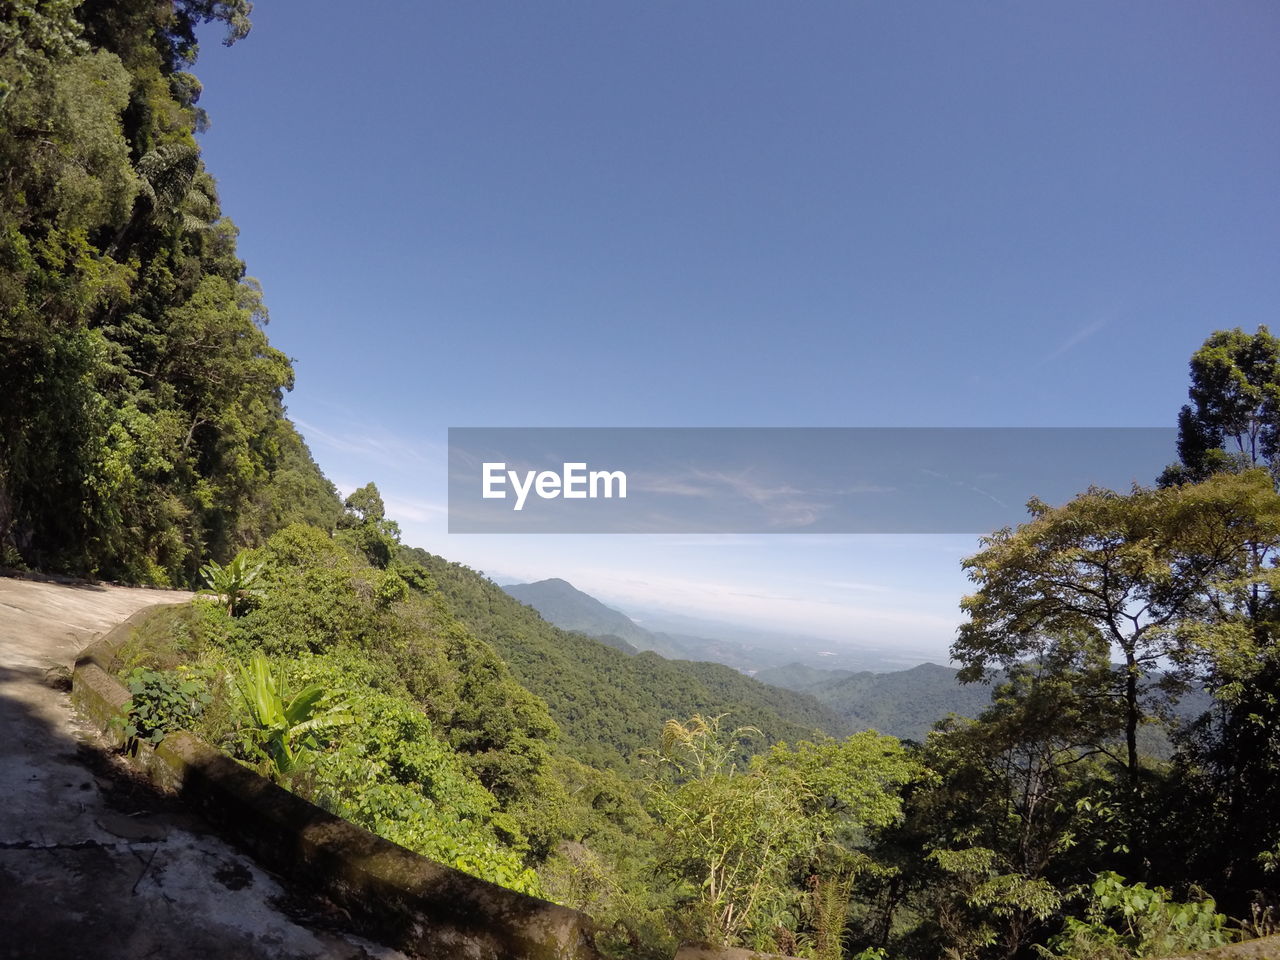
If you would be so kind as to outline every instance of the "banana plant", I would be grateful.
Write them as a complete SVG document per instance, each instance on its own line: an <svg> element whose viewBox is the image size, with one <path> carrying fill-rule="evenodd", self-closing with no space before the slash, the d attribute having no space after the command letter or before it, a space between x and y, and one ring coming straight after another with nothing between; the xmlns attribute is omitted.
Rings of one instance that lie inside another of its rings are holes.
<svg viewBox="0 0 1280 960"><path fill-rule="evenodd" d="M198 594L215 596L230 616L234 617L243 612L252 598L262 593L255 586L261 577L262 563L250 568L245 553L240 553L225 566L212 561L202 566L200 571L206 585Z"/></svg>
<svg viewBox="0 0 1280 960"><path fill-rule="evenodd" d="M257 651L248 664L240 664L236 686L241 711L248 723L243 729L269 759L278 780L303 769L313 761L317 744L314 735L322 730L345 724L352 719L345 704L320 685L310 685L290 697L282 670L272 671L268 657Z"/></svg>

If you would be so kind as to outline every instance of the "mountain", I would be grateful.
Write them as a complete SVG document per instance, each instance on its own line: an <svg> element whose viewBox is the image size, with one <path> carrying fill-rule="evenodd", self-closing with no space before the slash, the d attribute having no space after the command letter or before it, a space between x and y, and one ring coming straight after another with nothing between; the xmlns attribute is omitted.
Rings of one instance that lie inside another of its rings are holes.
<svg viewBox="0 0 1280 960"><path fill-rule="evenodd" d="M986 684L959 684L955 669L927 662L907 670L884 673L866 671L855 673L814 670L798 663L760 672L756 677L762 681L810 694L833 710L852 730L873 729L906 739L922 740L935 722L952 713L972 718L989 704L992 687Z"/></svg>
<svg viewBox="0 0 1280 960"><path fill-rule="evenodd" d="M718 663L670 660L647 650L634 655L581 633L560 629L478 572L418 549L401 548L403 561L423 566L445 607L474 634L493 646L522 685L544 701L562 730L562 742L573 756L593 765L617 768L634 766L641 750L655 746L667 719L686 719L695 713L714 716L726 713L729 727L749 725L759 729L765 742L808 740L820 734L844 735L846 726L833 711L809 695L762 684L738 671ZM548 588L557 595L573 597L561 587Z"/></svg>
<svg viewBox="0 0 1280 960"><path fill-rule="evenodd" d="M511 584L502 587L507 593L538 611L545 620L561 628L599 638L607 636L619 639L638 649L655 649L652 643L653 635L637 625L626 615L606 605L562 579L554 578L530 583Z"/></svg>
<svg viewBox="0 0 1280 960"><path fill-rule="evenodd" d="M631 655L638 654L640 650L618 636L610 634L603 634L593 638L606 645Z"/></svg>
<svg viewBox="0 0 1280 960"><path fill-rule="evenodd" d="M991 687L982 684L960 685L954 669L927 662L902 671L882 672L822 669L799 661L757 669L751 702L763 704L781 717L791 715L797 701L767 693L777 688L812 697L825 706L850 730L873 729L904 738L923 739L934 723L951 713L973 718L989 703ZM610 607L562 579L549 579L536 582L506 585L502 590L560 629L584 634L626 652L653 651L667 658L667 663L682 663L682 671L729 697L738 694L737 686L717 687L726 681L721 663L743 670L780 659L783 653L737 642L648 630L620 611ZM691 664L684 659L713 662ZM741 635L764 636L753 631Z"/></svg>
<svg viewBox="0 0 1280 960"><path fill-rule="evenodd" d="M687 617L666 612L646 612L642 621L607 605L564 580L556 578L534 582L502 584L502 589L539 612L543 618L563 629L580 632L616 646L618 639L637 649L653 651L669 659L710 661L730 666L749 674L797 661L816 669L844 668L846 672L856 669L893 670L921 662L926 656L897 648L881 649L866 645L838 644L823 638L762 630L726 622Z"/></svg>
<svg viewBox="0 0 1280 960"><path fill-rule="evenodd" d="M651 651L671 660L711 661L749 672L759 667L762 661L751 648L732 641L648 630L621 611L608 606L562 579L553 578L535 582L502 585L502 589L521 602L532 607L547 621L563 629L582 633L628 652Z"/></svg>
<svg viewBox="0 0 1280 960"><path fill-rule="evenodd" d="M811 695L832 710L853 730L873 729L905 739L922 740L936 722L951 714L975 719L990 703L991 693L1000 680L987 684L960 684L955 669L927 662L907 670L890 672L858 672L819 670L797 662L759 672L756 677L760 682ZM1170 705L1175 723L1191 723L1212 706L1212 697L1199 688L1191 688ZM1153 724L1144 726L1139 734L1144 753L1167 760L1174 751L1165 726Z"/></svg>
<svg viewBox="0 0 1280 960"><path fill-rule="evenodd" d="M793 662L788 664L759 671L753 676L761 682L800 692L808 692L817 687L848 677L854 676L854 672L847 670L831 670L812 667L799 662Z"/></svg>

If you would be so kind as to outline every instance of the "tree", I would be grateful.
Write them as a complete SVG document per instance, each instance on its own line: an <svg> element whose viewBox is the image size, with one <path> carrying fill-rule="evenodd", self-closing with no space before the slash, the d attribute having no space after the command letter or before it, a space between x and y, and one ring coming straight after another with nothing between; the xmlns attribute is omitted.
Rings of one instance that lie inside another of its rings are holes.
<svg viewBox="0 0 1280 960"><path fill-rule="evenodd" d="M384 503L375 484L371 482L353 492L345 501L345 511L338 521L338 528L344 541L359 549L373 565L381 569L387 568L399 544L400 529L395 522L386 519Z"/></svg>
<svg viewBox="0 0 1280 960"><path fill-rule="evenodd" d="M1275 583L1277 558L1273 530L1263 529L1274 515L1274 497L1259 485L1240 509L1253 518L1236 521L1254 532L1234 576L1221 578L1210 597L1210 617L1183 626L1178 667L1214 695L1214 708L1180 734L1175 774L1162 820L1168 824L1169 868L1217 883L1243 903L1248 890L1275 886L1274 871L1280 862L1280 837L1270 813L1280 801L1280 700L1276 694L1280 671ZM1159 482L1166 487L1204 479L1214 474L1267 466L1273 483L1280 481L1280 341L1261 325L1252 336L1239 329L1215 331L1191 358L1190 404L1179 412L1179 463L1167 468Z"/></svg>
<svg viewBox="0 0 1280 960"><path fill-rule="evenodd" d="M896 739L869 732L844 739L800 744L793 748L779 743L745 767L735 762L737 743L758 731L740 727L727 736L720 730L720 718L694 715L688 722L670 720L665 724L650 786L650 801L669 838L661 859L665 870L687 883L695 920L694 935L722 944L750 942L756 947L773 948L781 931L795 931L806 878L830 879L851 869L850 860L868 861L856 851L863 829L892 822L900 813L899 789L920 774Z"/></svg>
<svg viewBox="0 0 1280 960"><path fill-rule="evenodd" d="M260 291L236 253L236 227L221 216L214 181L204 168L194 136L202 125L198 81L184 70L195 59L195 26L214 20L227 24L229 42L248 33L249 0L88 0L84 3L15 1L0 20L0 261L0 380L8 389L0 413L0 559L2 563L137 582L194 584L204 562L225 560L295 519L331 517L340 505L284 415L282 396L293 385L290 360L268 343Z"/></svg>
<svg viewBox="0 0 1280 960"><path fill-rule="evenodd" d="M1097 663L1119 654L1120 669L1108 670L1110 695L1123 703L1124 763L1132 785L1139 769L1138 730L1162 696L1155 681L1158 666L1169 656L1187 662L1223 641L1222 623L1250 614L1247 609L1262 571L1259 544L1275 545L1280 534L1280 507L1264 473L1219 476L1201 484L1154 490L1136 487L1128 496L1094 488L1057 509L1035 499L1027 505L1033 519L1015 530L1004 529L983 540L983 550L966 560L964 566L979 589L961 602L969 621L962 625L952 653L963 664L962 679L979 680L991 666L1010 666L1054 647L1073 646L1079 657ZM1198 628L1218 624L1211 633Z"/></svg>
<svg viewBox="0 0 1280 960"><path fill-rule="evenodd" d="M920 747L920 759L934 777L907 799L905 823L887 835L878 853L898 868L879 884L885 916L880 919L881 945L895 925L893 912L924 918L907 936L917 954L1013 957L1048 929L1072 884L1088 879L1096 857L1114 855L1123 844L1123 829L1110 802L1112 746L1123 719L1112 698L1096 688L1102 674L1076 658L1074 646L1063 643L1035 660L1013 666L1008 680L997 688L992 705L975 720L943 720Z"/></svg>
<svg viewBox="0 0 1280 960"><path fill-rule="evenodd" d="M1266 326L1260 326L1253 336L1239 329L1214 332L1190 359L1191 385L1188 393L1193 404L1183 406L1178 416L1180 463L1168 467L1159 479L1162 486L1202 480L1217 472L1240 470L1273 463L1280 448L1280 340L1270 334Z"/></svg>

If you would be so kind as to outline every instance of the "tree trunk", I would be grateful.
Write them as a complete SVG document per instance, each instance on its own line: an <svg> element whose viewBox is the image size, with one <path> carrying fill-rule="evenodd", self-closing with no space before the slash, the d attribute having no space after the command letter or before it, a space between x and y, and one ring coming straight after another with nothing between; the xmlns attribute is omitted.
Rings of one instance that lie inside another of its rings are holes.
<svg viewBox="0 0 1280 960"><path fill-rule="evenodd" d="M1127 753L1128 779L1132 787L1136 782L1138 764L1137 741L1137 731L1140 720L1140 714L1138 700L1138 682L1139 670L1136 662L1130 654L1126 659L1127 663L1127 672L1125 689L1126 705L1126 714L1125 729Z"/></svg>
<svg viewBox="0 0 1280 960"><path fill-rule="evenodd" d="M1131 653L1126 655L1127 674L1125 687L1126 707L1125 731L1127 754L1127 838L1130 856L1138 872L1145 875L1145 867L1138 866L1145 862L1140 851L1142 837L1139 821L1140 800L1139 796L1137 730L1141 717L1138 699L1139 691L1139 666Z"/></svg>

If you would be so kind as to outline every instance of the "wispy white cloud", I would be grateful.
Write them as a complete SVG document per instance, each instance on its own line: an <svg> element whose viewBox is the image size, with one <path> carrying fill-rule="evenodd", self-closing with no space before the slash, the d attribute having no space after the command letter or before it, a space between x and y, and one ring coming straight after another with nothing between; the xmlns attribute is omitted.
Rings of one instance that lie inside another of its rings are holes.
<svg viewBox="0 0 1280 960"><path fill-rule="evenodd" d="M403 438L381 428L367 425L357 425L337 430L327 430L313 423L299 419L294 421L310 446L359 458L364 461L399 468L410 466L428 466L437 470L444 464L444 450L437 444Z"/></svg>
<svg viewBox="0 0 1280 960"><path fill-rule="evenodd" d="M633 489L640 492L710 501L714 500L746 502L758 508L764 514L766 525L782 528L804 528L815 524L845 497L895 492L895 487L879 484L856 484L835 488L803 488L792 483L761 478L758 470L718 471L692 467L679 474L656 474L640 473L633 475Z"/></svg>
<svg viewBox="0 0 1280 960"><path fill-rule="evenodd" d="M1054 361L1092 337L1106 327L1108 320L1099 318L1075 330L1053 350L1039 358L1036 366L1041 366Z"/></svg>
<svg viewBox="0 0 1280 960"><path fill-rule="evenodd" d="M988 491L964 480L958 480L944 473L921 467L920 472L960 489L966 490L988 499L1002 507L1007 508L1010 506L1006 502Z"/></svg>
<svg viewBox="0 0 1280 960"><path fill-rule="evenodd" d="M396 495L389 495L384 498L387 515L398 522L409 521L423 523L434 521L446 516L448 512L447 504Z"/></svg>
<svg viewBox="0 0 1280 960"><path fill-rule="evenodd" d="M772 526L793 528L812 525L829 506L811 493L786 482L779 483L759 480L749 470L736 473L697 471L693 472L697 478L726 488L738 497L756 505L765 513L767 523Z"/></svg>
<svg viewBox="0 0 1280 960"><path fill-rule="evenodd" d="M887 593L889 588L881 584L853 581L834 581L826 580L816 582L818 586L840 591L880 593Z"/></svg>
<svg viewBox="0 0 1280 960"><path fill-rule="evenodd" d="M786 482L773 482L759 478L752 470L733 472L692 468L679 475L637 474L632 479L635 491L704 500L745 501L759 508L769 526L793 528L811 526L831 505L821 497Z"/></svg>
<svg viewBox="0 0 1280 960"><path fill-rule="evenodd" d="M639 492L652 493L664 495L708 499L716 497L720 492L708 485L694 483L685 478L650 474L632 474L633 488Z"/></svg>

